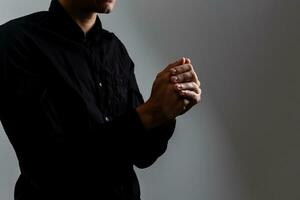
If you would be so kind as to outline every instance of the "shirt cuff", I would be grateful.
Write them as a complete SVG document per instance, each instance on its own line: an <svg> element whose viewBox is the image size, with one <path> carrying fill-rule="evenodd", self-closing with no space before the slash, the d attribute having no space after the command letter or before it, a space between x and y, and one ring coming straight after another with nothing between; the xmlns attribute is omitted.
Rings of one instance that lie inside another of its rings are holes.
<svg viewBox="0 0 300 200"><path fill-rule="evenodd" d="M132 109L134 110L129 114L131 115L133 124L136 126L137 132L141 132L140 133L153 135L153 136L158 138L159 139L163 139L161 140L167 141L171 138L174 132L176 125L176 119L172 119L154 128L148 129L145 128L141 119L136 109Z"/></svg>

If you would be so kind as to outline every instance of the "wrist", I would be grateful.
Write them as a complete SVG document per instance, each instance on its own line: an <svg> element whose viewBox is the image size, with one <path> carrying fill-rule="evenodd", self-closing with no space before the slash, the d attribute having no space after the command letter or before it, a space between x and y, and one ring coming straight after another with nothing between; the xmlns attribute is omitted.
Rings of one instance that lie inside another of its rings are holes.
<svg viewBox="0 0 300 200"><path fill-rule="evenodd" d="M138 114L143 124L146 129L150 129L155 127L166 122L166 121L171 120L166 116L164 116L159 108L151 103L152 102L148 101L136 108Z"/></svg>

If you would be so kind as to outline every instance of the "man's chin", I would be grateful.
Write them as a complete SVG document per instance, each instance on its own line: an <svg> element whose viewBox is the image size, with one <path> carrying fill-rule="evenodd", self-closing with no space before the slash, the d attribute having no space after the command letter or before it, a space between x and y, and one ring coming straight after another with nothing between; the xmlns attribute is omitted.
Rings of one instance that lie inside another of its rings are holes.
<svg viewBox="0 0 300 200"><path fill-rule="evenodd" d="M104 10L103 14L108 14L112 12L112 9L108 9Z"/></svg>
<svg viewBox="0 0 300 200"><path fill-rule="evenodd" d="M96 11L99 13L102 14L108 14L112 12L112 9L109 7L105 7L107 8L102 8Z"/></svg>
<svg viewBox="0 0 300 200"><path fill-rule="evenodd" d="M114 7L114 4L110 2L105 2L107 3L100 2L102 3L98 4L96 8L98 8L97 12L100 13L106 14L111 13Z"/></svg>

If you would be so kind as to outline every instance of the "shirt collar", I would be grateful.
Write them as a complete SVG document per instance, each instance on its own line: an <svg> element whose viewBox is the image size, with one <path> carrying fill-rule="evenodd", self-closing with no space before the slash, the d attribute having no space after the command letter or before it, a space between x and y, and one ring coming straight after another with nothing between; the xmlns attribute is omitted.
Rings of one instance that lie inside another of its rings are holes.
<svg viewBox="0 0 300 200"><path fill-rule="evenodd" d="M57 1L59 0L52 0L49 9L49 13L54 17L55 21L54 20L55 25L59 30L62 34L66 35L66 36L76 40L96 39L99 37L102 30L102 24L100 19L98 15L97 16L96 21L91 30L86 34L84 33L80 27L65 10L62 5Z"/></svg>

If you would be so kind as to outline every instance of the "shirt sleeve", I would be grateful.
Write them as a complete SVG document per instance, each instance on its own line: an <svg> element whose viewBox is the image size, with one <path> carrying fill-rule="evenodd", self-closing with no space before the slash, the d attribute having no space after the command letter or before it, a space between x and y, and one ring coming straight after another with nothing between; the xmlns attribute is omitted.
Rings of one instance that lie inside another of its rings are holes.
<svg viewBox="0 0 300 200"><path fill-rule="evenodd" d="M124 55L130 63L129 82L129 101L131 109L124 115L111 122L100 125L102 126L100 127L109 130L102 132L127 133L115 135L119 138L115 140L120 142L118 145L120 149L129 150L129 154L130 158L135 166L139 168L145 168L150 166L166 151L168 144L169 139L171 138L174 132L176 123L175 119L169 121L154 128L150 129L146 129L143 124L135 108L144 103L143 95L140 92L134 71L134 63L130 58L123 44L120 41L123 51Z"/></svg>
<svg viewBox="0 0 300 200"><path fill-rule="evenodd" d="M103 146L99 148L106 148L106 151L110 151L109 155L116 160L117 156L120 160L125 155L127 159L129 158L134 165L140 168L145 168L150 166L165 152L167 148L168 142L173 133L175 126L175 120L159 126L149 130L145 129L140 119L138 114L134 108L124 115L110 122L102 124L99 124L99 126L93 130L94 135L98 139L94 138L95 146L99 147L99 140ZM100 133L104 133L109 134L104 136L99 136ZM102 143L106 141L106 144ZM113 161L112 163L118 163ZM93 142L89 144L93 144Z"/></svg>
<svg viewBox="0 0 300 200"><path fill-rule="evenodd" d="M21 37L16 33L12 33L1 27L0 30L0 110L0 120L7 135L17 154L19 163L22 169L26 166L27 173L35 174L39 177L41 171L53 167L55 163L53 157L50 153L54 154L54 151L48 150L50 146L49 138L44 137L47 129L41 119L41 113L38 108L39 104L39 97L43 89L42 79L35 68L34 64L29 59L31 52L24 46L25 44ZM40 177L41 179L46 177Z"/></svg>
<svg viewBox="0 0 300 200"><path fill-rule="evenodd" d="M168 145L168 142L175 130L176 120L174 119L167 122L158 126L148 130L145 129L139 116L135 109L134 114L136 118L136 124L141 127L141 132L140 141L137 146L138 146L138 151L134 155L133 160L135 165L140 168L144 168L149 166L153 164L166 150ZM131 76L130 81L131 85L130 87L132 91L131 95L133 96L133 107L135 108L144 103L144 100L140 92L136 79L134 72L134 64L131 60Z"/></svg>
<svg viewBox="0 0 300 200"><path fill-rule="evenodd" d="M0 88L1 95L0 106L1 109L0 114L2 116L4 112L11 117L13 112L21 113L21 111L26 111L24 110L29 109L29 105L38 105L31 102L34 98L39 96L43 89L43 87L41 75L41 71L38 66L31 62L31 53L29 49L24 42L22 37L17 34L13 34L9 31L1 27L0 30ZM13 117L16 118L20 116L18 115Z"/></svg>

